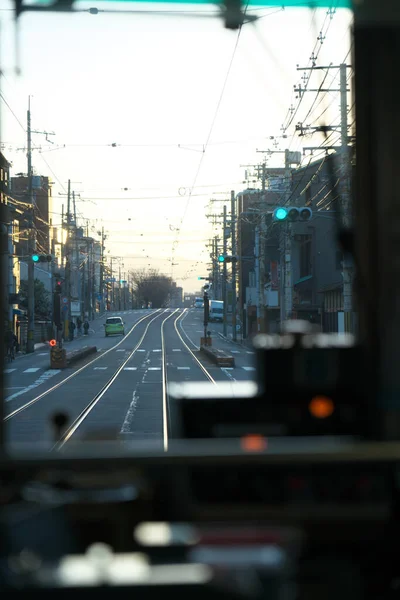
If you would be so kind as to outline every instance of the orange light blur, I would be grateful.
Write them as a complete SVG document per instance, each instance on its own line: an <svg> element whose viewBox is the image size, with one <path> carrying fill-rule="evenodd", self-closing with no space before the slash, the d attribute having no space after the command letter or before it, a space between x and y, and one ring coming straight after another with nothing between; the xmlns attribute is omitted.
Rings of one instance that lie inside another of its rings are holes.
<svg viewBox="0 0 400 600"><path fill-rule="evenodd" d="M51 347L57 346L56 345L56 341L55 339L51 339L49 343Z"/></svg>
<svg viewBox="0 0 400 600"><path fill-rule="evenodd" d="M322 419L330 417L334 411L334 404L332 400L328 397L324 396L315 396L311 401L309 405L309 410L312 416L316 418Z"/></svg>
<svg viewBox="0 0 400 600"><path fill-rule="evenodd" d="M267 449L268 445L266 438L260 435L255 434L251 434L245 436L241 438L241 445L244 451L249 452L259 452Z"/></svg>

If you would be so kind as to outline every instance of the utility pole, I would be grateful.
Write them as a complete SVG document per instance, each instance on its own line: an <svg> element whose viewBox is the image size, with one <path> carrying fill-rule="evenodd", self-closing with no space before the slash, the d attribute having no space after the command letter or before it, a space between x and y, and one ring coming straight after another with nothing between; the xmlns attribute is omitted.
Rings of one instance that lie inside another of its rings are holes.
<svg viewBox="0 0 400 600"><path fill-rule="evenodd" d="M281 261L280 292L280 323L292 317L293 305L292 260L291 227L290 222L284 222L281 227L280 242ZM285 165L284 169L285 189L283 203L287 204L291 196L290 187L291 165L300 163L299 153L287 150L281 150L256 151L259 152L266 152L269 154L277 153L285 155ZM260 284L260 289L259 296L261 296L260 301L263 302L264 296L265 267L264 262L265 234L266 230L265 221L265 216L261 215L262 231L262 238L259 245L262 250L260 254L262 257L260 268L262 273L259 278ZM268 171L264 165L263 172L263 188L265 191L265 181Z"/></svg>
<svg viewBox="0 0 400 600"><path fill-rule="evenodd" d="M261 176L262 185L261 208L260 220L259 237L258 245L259 249L259 285L258 292L257 315L257 322L258 332L265 332L264 318L265 308L265 264L266 226L266 216L264 213L264 209L266 204L265 200L266 182L266 163L263 161Z"/></svg>
<svg viewBox="0 0 400 600"><path fill-rule="evenodd" d="M223 262L222 285L222 298L224 303L223 306L223 334L226 338L227 334L227 270L226 261ZM226 236L227 228L227 208L225 204L223 207L223 256L226 256L227 252L227 234Z"/></svg>
<svg viewBox="0 0 400 600"><path fill-rule="evenodd" d="M76 274L74 284L75 298L80 299L80 262L80 257L78 239L77 223L76 208L75 191L73 191L72 194L73 203L74 219L74 259L73 257L74 270L76 270ZM83 321L82 308L82 302L80 302L80 317Z"/></svg>
<svg viewBox="0 0 400 600"><path fill-rule="evenodd" d="M340 79L340 85L339 89L324 89L314 90L310 89L302 90L294 90L303 93L304 91L323 92L340 92L340 101L341 123L324 129L340 129L341 133L341 143L340 147L334 146L323 146L327 149L333 149L339 152L341 165L340 186L340 195L343 219L343 224L347 229L350 225L351 208L350 185L350 172L348 124L347 113L347 93L350 91L347 86L347 70L352 65L341 64L338 66L302 67L298 67L297 70L301 70L318 69L322 70L333 69L339 69ZM351 257L344 255L342 264L343 266L343 304L345 323L345 332L353 332L353 305L352 297L353 267ZM295 127L301 130L301 136L304 130L311 129L322 131L318 128L303 127L302 124ZM318 148L308 147L305 149L313 151Z"/></svg>
<svg viewBox="0 0 400 600"><path fill-rule="evenodd" d="M236 323L237 321L236 308L237 303L236 278L237 267L236 262L236 233L235 229L236 225L235 193L235 192L231 190L231 233L232 255L234 258L232 262L232 337L233 341L237 341L237 336Z"/></svg>
<svg viewBox="0 0 400 600"><path fill-rule="evenodd" d="M113 272L113 257L111 257L110 260L110 273L111 285L110 304L110 308L112 311L115 310L114 303L114 291Z"/></svg>
<svg viewBox="0 0 400 600"><path fill-rule="evenodd" d="M118 311L121 311L121 264L119 261L119 265L118 278L119 276L118 283Z"/></svg>
<svg viewBox="0 0 400 600"><path fill-rule="evenodd" d="M29 96L27 116L27 145L28 179L28 201L30 205L29 212L29 253L33 254L36 250L36 238L34 226L34 206L32 172L32 158L31 135L31 123L30 98ZM34 325L35 307L34 284L34 263L31 257L28 257L28 290L27 288L28 298L27 314L28 320L27 345L26 349L27 353L34 353Z"/></svg>
<svg viewBox="0 0 400 600"><path fill-rule="evenodd" d="M292 319L293 305L293 288L292 265L292 240L291 225L288 221L283 224L284 242L284 308L285 306L284 315L284 320ZM288 149L285 154L285 171L286 193L285 204L289 201L290 195L290 176L291 172L290 153Z"/></svg>
<svg viewBox="0 0 400 600"><path fill-rule="evenodd" d="M103 263L104 259L104 226L102 226L101 233L101 237L100 260L100 274L99 289L99 293L101 297L100 304L100 313L101 315L104 311L104 297L103 292L104 282L103 284L104 278L104 267Z"/></svg>
<svg viewBox="0 0 400 600"><path fill-rule="evenodd" d="M260 272L261 274L260 265L260 229L258 225L255 228L255 244L254 248L255 260L255 278L256 296L256 300L257 332L260 333L261 315L260 287Z"/></svg>
<svg viewBox="0 0 400 600"><path fill-rule="evenodd" d="M29 242L28 240L29 252L31 255L36 252L36 234L34 226L34 206L32 160L32 133L46 135L46 140L49 142L48 135L56 135L52 132L31 130L31 122L30 95L28 98L27 123L27 150L28 202L30 206L28 210L29 231ZM34 284L35 278L34 263L29 255L28 262L28 284L27 288L28 298L27 314L28 322L27 340L26 353L32 353L34 352L35 309Z"/></svg>
<svg viewBox="0 0 400 600"><path fill-rule="evenodd" d="M351 209L350 186L350 176L351 170L350 166L348 140L347 99L347 79L346 64L341 64L340 69L341 121L341 156L342 160L341 193L341 198L343 218L343 224L346 229L349 229L351 225L350 219ZM353 323L353 304L352 297L353 275L353 267L351 257L344 253L343 260L343 306L346 332L353 332L354 328Z"/></svg>
<svg viewBox="0 0 400 600"><path fill-rule="evenodd" d="M65 283L67 302L67 310L65 311L64 328L64 339L65 341L69 339L69 331L71 308L71 273L70 240L71 214L71 182L69 178L68 182L67 195L67 233L65 247L66 245L66 253L65 276Z"/></svg>

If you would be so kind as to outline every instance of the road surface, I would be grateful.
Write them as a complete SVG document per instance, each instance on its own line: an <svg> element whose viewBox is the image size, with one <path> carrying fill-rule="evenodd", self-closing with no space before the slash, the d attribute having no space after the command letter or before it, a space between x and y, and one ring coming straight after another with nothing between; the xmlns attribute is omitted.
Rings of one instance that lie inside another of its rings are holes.
<svg viewBox="0 0 400 600"><path fill-rule="evenodd" d="M62 371L49 369L49 350L45 348L19 358L5 366L5 429L8 447L12 452L29 448L61 448L73 440L98 438L124 440L148 441L165 448L168 443L168 396L166 391L170 382L209 381L212 386L222 382L255 381L254 352L250 349L223 339L221 324L209 324L214 346L232 352L237 366L231 369L217 367L199 353L199 345L203 330L201 309L170 309L148 310L144 309L112 313L124 317L126 336L110 336L106 338L104 334L104 318L93 321L89 337L83 336L67 344L67 351L87 345L95 345L98 352ZM61 437L52 424L52 416L61 412L67 415L69 425Z"/></svg>

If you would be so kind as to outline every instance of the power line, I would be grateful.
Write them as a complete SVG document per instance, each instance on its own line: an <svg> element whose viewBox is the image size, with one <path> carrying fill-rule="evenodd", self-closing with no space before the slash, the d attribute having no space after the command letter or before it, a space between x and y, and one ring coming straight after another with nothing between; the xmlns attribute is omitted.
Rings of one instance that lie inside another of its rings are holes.
<svg viewBox="0 0 400 600"><path fill-rule="evenodd" d="M222 101L228 80L239 43L243 25L241 24L239 27L234 48L221 91L214 114L203 151L194 178L184 210L183 215L180 221L180 226L182 226L184 220L189 206L192 195L192 191L197 181L208 145L212 134ZM172 255L174 255L175 247L179 242L180 228L172 248ZM243 18L246 14L247 8L248 8L249 0L248 1L243 12Z"/></svg>

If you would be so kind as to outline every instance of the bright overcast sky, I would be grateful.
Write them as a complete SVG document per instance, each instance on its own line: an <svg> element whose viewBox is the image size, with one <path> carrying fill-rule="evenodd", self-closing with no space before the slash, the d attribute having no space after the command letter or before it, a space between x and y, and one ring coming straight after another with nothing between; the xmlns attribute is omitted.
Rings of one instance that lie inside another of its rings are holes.
<svg viewBox="0 0 400 600"><path fill-rule="evenodd" d="M68 178L82 199L77 204L79 217L89 219L93 235L103 224L108 236L106 244L111 256L124 256L124 270L153 266L170 275L173 255L173 276L187 292L199 289L197 275L206 275L209 252L204 244L215 232L205 215L210 198L222 199L244 188L245 165L261 163L263 155L255 150L276 149L268 137L281 135L291 105L298 105L294 88L304 74L295 67L309 65L313 49L319 52L317 65L350 63L350 11L340 9L330 18L325 10L259 8L251 12L263 17L255 24L244 24L241 33L224 29L222 19L164 16L97 14L26 14L21 17L19 39L21 76L15 74L16 63L14 25L9 0L0 0L2 37L1 120L2 151L13 165L12 174L26 171L26 111L30 94L33 130L54 132L49 145L44 135L33 134L33 163L35 171L54 180L53 224L58 225ZM284 139L278 139L278 149L302 150L302 146L317 146L322 141L316 135L302 139L294 135L294 125L307 116L305 124L339 124L339 100L337 92L318 98L308 116L316 95L308 91ZM329 72L323 87L338 88L337 70ZM267 166L283 166L283 154L271 155ZM322 83L323 71L316 71L309 87L315 89ZM124 10L141 5L124 3ZM223 205L219 202L212 205L212 212ZM322 30L322 43L316 41ZM96 5L105 10L106 2ZM96 6L95 0L85 7Z"/></svg>

